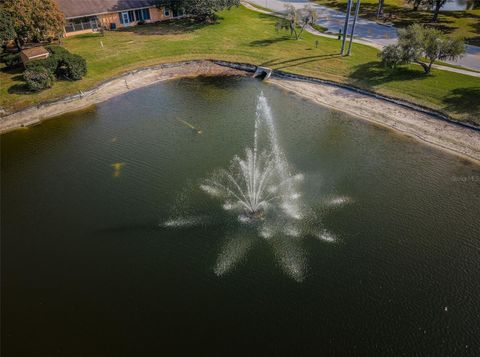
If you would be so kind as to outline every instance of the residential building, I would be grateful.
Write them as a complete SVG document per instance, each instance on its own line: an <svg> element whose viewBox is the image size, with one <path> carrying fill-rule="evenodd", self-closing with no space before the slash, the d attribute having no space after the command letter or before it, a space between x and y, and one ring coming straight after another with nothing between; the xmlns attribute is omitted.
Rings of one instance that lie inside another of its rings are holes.
<svg viewBox="0 0 480 357"><path fill-rule="evenodd" d="M173 11L165 7L157 7L158 1L154 0L56 0L60 9L64 14L66 19L65 36L69 36L93 32L97 31L102 28L113 30L141 24L171 19L175 17L182 16L184 12Z"/></svg>

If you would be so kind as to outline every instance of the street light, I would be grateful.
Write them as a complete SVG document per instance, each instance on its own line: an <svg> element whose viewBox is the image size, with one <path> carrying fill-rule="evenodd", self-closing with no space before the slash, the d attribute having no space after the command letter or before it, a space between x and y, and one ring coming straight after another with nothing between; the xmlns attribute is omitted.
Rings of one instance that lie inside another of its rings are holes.
<svg viewBox="0 0 480 357"><path fill-rule="evenodd" d="M349 56L351 55L351 51L354 33L356 22L357 21L360 7L360 1L362 0L357 0L355 9L355 13L353 21L350 39L349 46L347 54Z"/></svg>

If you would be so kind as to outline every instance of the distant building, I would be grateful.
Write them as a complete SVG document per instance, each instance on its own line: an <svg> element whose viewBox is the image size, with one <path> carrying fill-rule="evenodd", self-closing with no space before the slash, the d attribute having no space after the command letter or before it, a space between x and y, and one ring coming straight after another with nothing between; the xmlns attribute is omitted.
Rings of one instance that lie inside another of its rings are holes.
<svg viewBox="0 0 480 357"><path fill-rule="evenodd" d="M29 62L33 60L37 60L44 59L48 58L50 54L47 49L44 49L46 48L39 46L41 47L36 47L25 49L22 50L20 54L21 59L23 64L25 65Z"/></svg>
<svg viewBox="0 0 480 357"><path fill-rule="evenodd" d="M140 23L148 23L171 19L176 17L183 16L183 12L174 11L164 7L156 7L157 0L55 0L66 19L65 36L88 33L97 31L101 28L108 29L115 29L138 25Z"/></svg>

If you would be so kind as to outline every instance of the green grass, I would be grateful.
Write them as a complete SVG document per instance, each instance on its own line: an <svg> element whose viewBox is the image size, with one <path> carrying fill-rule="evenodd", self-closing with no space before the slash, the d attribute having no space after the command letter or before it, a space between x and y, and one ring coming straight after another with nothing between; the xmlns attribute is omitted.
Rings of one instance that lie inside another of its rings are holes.
<svg viewBox="0 0 480 357"><path fill-rule="evenodd" d="M423 75L420 66L402 66L398 71L389 71L380 66L377 57L377 49L355 43L350 57L339 56L340 42L334 39L320 38L306 33L297 41L288 37L287 33L276 33L274 27L276 18L251 11L242 7L221 13L222 19L215 25L201 25L184 20L180 22L141 26L121 31L107 32L104 38L96 34L79 36L66 39L63 43L67 49L86 58L88 65L88 74L83 80L74 82L58 81L52 88L39 93L26 93L20 72L0 71L0 106L10 111L88 89L107 79L136 68L167 62L191 59L217 59L253 63L287 71L351 84L441 110L445 111L457 119L475 121L480 124L480 94L480 79L444 71L433 70L431 75ZM319 38L319 47L315 49L315 42ZM102 49L100 41L105 45Z"/></svg>
<svg viewBox="0 0 480 357"><path fill-rule="evenodd" d="M316 24L311 24L311 27L315 29L317 31L322 32L322 33L327 31L328 29L326 27Z"/></svg>
<svg viewBox="0 0 480 357"><path fill-rule="evenodd" d="M430 23L433 13L430 11L413 11L411 4L404 0L385 0L384 14L388 21L393 23L399 27L404 27L414 23L423 23L435 27L452 36L457 37L464 38L467 43L480 46L480 9L464 11L452 11L440 12L437 24ZM378 0L361 0L360 16L372 20L382 22L376 18L376 13L378 5ZM334 8L342 11L346 11L347 0L315 0L318 4ZM392 17L388 16L392 13Z"/></svg>

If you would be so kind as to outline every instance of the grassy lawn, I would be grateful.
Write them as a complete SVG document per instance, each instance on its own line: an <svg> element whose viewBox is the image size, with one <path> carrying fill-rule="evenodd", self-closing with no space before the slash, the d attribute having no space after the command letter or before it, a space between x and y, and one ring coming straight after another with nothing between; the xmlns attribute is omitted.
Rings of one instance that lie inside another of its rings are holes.
<svg viewBox="0 0 480 357"><path fill-rule="evenodd" d="M253 63L287 71L351 84L445 111L457 119L475 121L480 124L480 79L444 71L432 70L432 75L424 76L419 66L404 66L396 72L388 71L381 67L377 59L377 50L371 47L354 44L352 57L339 57L340 42L334 39L320 38L307 33L298 41L291 39L284 33L276 33L274 28L275 18L241 8L221 13L222 18L217 24L204 26L186 21L142 26L121 31L107 32L104 37L94 34L68 38L63 42L66 48L85 57L88 64L88 74L83 80L75 82L57 81L52 88L39 93L26 93L20 72L0 71L0 106L10 111L87 89L111 77L136 68L165 62L189 59L219 59ZM315 49L315 42L318 38L319 46ZM100 41L105 45L102 49Z"/></svg>
<svg viewBox="0 0 480 357"><path fill-rule="evenodd" d="M405 0L385 0L384 15L388 18L390 14L394 15L388 20L399 27L404 27L414 23L422 23L432 25L450 35L463 38L470 44L480 46L480 9L464 11L452 11L440 12L438 23L434 24L430 22L433 15L432 11L412 11L412 5ZM376 13L378 5L378 0L361 0L360 16L376 21ZM347 0L315 0L318 4L334 8L342 11L346 11Z"/></svg>

